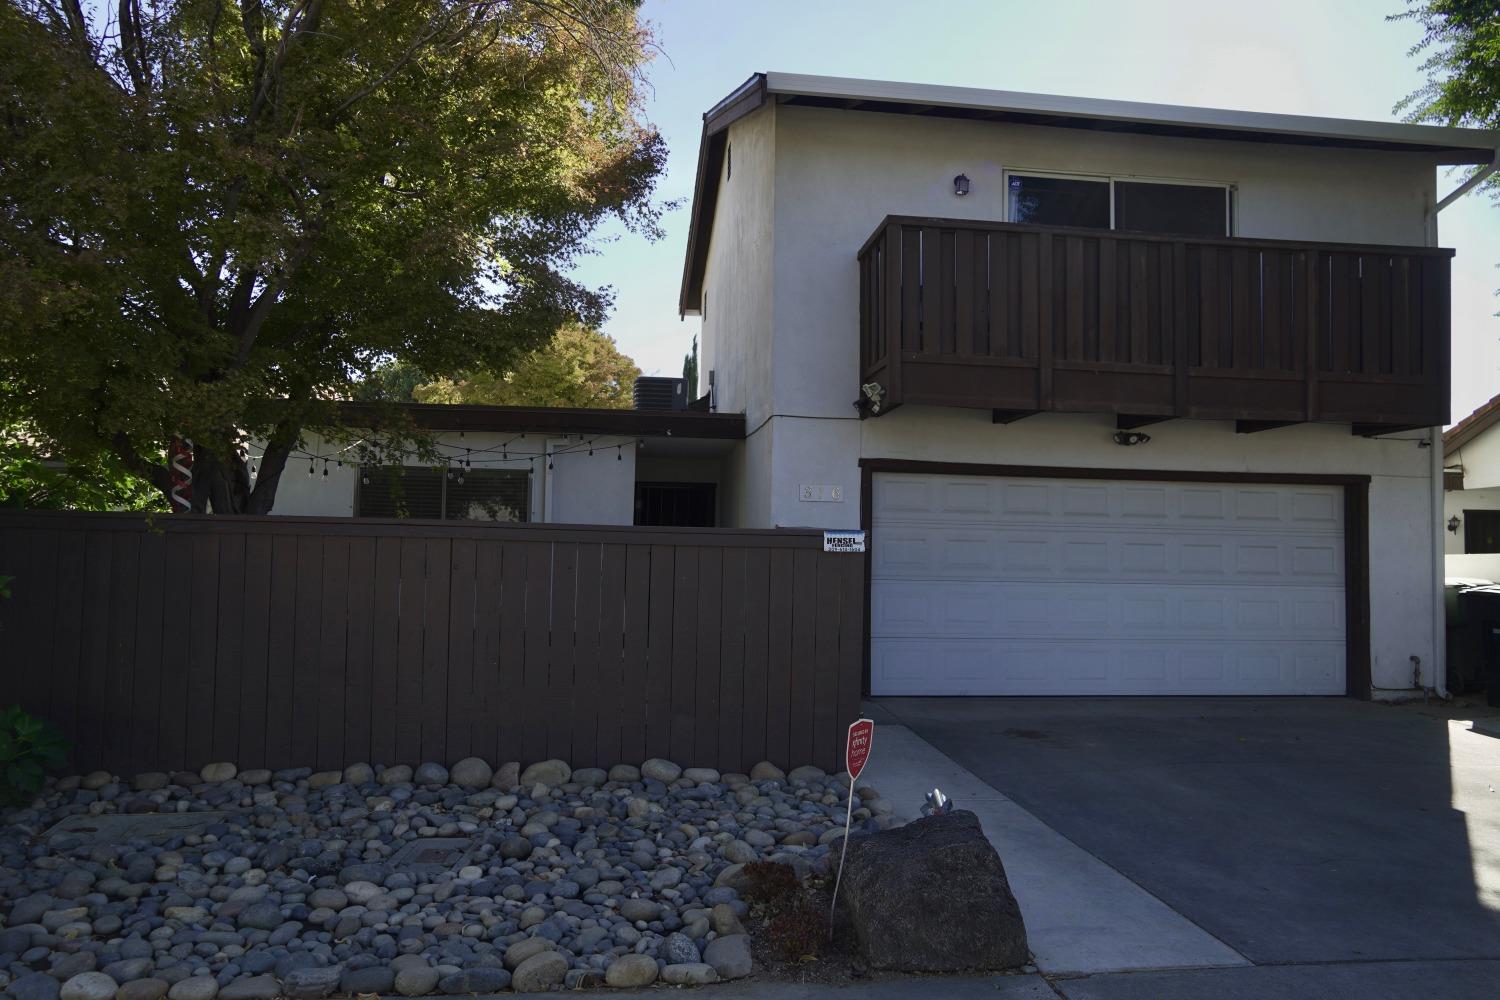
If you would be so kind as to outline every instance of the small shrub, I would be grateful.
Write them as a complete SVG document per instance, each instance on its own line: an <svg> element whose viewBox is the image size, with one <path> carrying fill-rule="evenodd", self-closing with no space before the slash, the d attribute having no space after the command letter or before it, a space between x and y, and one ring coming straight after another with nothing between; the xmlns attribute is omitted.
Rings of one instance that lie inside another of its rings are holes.
<svg viewBox="0 0 1500 1000"><path fill-rule="evenodd" d="M0 805L23 805L31 801L43 787L47 771L61 768L66 763L68 744L54 725L25 712L16 705L0 711Z"/></svg>
<svg viewBox="0 0 1500 1000"><path fill-rule="evenodd" d="M743 896L752 903L774 904L801 890L801 884L791 866L775 862L764 862L758 861L745 864L743 871L747 884Z"/></svg>
<svg viewBox="0 0 1500 1000"><path fill-rule="evenodd" d="M768 908L765 926L767 945L784 961L797 961L817 957L828 940L828 914L814 903L807 892L799 887L795 894Z"/></svg>

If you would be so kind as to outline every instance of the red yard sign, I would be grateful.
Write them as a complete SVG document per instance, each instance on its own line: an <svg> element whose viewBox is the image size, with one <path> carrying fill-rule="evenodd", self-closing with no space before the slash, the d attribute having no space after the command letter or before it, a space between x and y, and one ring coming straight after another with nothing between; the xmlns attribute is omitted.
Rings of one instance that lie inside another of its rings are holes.
<svg viewBox="0 0 1500 1000"><path fill-rule="evenodd" d="M846 768L852 779L856 779L864 768L871 752L874 724L872 720L861 718L849 726L846 749Z"/></svg>

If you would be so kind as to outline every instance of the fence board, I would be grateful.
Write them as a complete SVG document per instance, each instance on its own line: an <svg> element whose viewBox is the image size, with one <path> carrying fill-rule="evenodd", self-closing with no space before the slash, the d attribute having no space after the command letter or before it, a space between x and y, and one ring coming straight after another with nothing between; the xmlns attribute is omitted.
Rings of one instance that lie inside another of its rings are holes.
<svg viewBox="0 0 1500 1000"><path fill-rule="evenodd" d="M215 758L235 761L241 768L444 762L475 754L497 763L561 756L577 766L604 766L664 755L683 763L744 772L759 760L837 768L840 733L858 710L863 640L863 556L822 553L819 533L496 526L476 533L472 526L295 518L167 518L153 528L136 515L0 514L0 556L17 579L17 599L0 606L7 645L28 659L28 670L0 672L0 702L19 701L57 721L75 745L73 764L81 770L197 769Z"/></svg>

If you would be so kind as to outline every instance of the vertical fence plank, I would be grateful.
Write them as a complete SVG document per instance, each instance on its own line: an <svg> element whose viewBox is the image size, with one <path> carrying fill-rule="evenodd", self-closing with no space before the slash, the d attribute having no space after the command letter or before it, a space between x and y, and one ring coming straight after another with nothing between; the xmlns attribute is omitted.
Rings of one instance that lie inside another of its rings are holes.
<svg viewBox="0 0 1500 1000"><path fill-rule="evenodd" d="M624 686L626 617L627 557L632 548L645 552L644 547L604 544L601 554L598 681L596 724L596 750L600 767L607 767L626 760L622 753L627 704L637 698L640 690ZM644 636L644 618L630 626Z"/></svg>
<svg viewBox="0 0 1500 1000"><path fill-rule="evenodd" d="M819 553L809 548L798 548L794 555L790 674L790 711L789 766L798 766L808 763L812 759L814 715L813 706L815 665L816 647L817 601L817 565Z"/></svg>
<svg viewBox="0 0 1500 1000"><path fill-rule="evenodd" d="M528 549L516 544L501 552L501 589L498 686L508 710L495 716L497 751L497 762L518 761L523 756L524 742L523 714L513 710L524 691L527 654Z"/></svg>
<svg viewBox="0 0 1500 1000"><path fill-rule="evenodd" d="M691 758L694 764L711 766L717 752L720 693L720 641L723 582L723 550L717 546L707 545L700 550L697 628L698 632L694 651L693 666L695 693L695 749Z"/></svg>
<svg viewBox="0 0 1500 1000"><path fill-rule="evenodd" d="M574 619L572 676L570 684L571 706L571 727L569 760L576 766L607 766L617 761L600 759L596 729L601 708L607 709L607 703L600 701L600 595L602 564L602 552L599 544L585 543L577 547L576 598Z"/></svg>
<svg viewBox="0 0 1500 1000"><path fill-rule="evenodd" d="M106 680L102 693L105 705L101 720L102 737L106 750L112 753L131 745L130 709L135 669L135 633L139 571L139 534L132 531L112 531L109 613L107 620L108 644Z"/></svg>
<svg viewBox="0 0 1500 1000"><path fill-rule="evenodd" d="M244 612L243 627L244 641L237 715L239 755L237 759L244 768L267 767L266 749L269 634L273 539L272 535L251 531L245 537Z"/></svg>
<svg viewBox="0 0 1500 1000"><path fill-rule="evenodd" d="M57 602L52 656L48 662L49 700L49 716L71 739L78 729L78 681L79 659L83 644L83 595L85 576L85 534L82 530L60 532L56 588ZM164 707L158 721L164 731L169 722ZM168 673L168 665L163 648L161 661L163 678ZM14 618L10 635L20 626L21 619ZM161 752L161 740L159 732L156 737L157 749Z"/></svg>
<svg viewBox="0 0 1500 1000"><path fill-rule="evenodd" d="M219 536L211 534L198 534L193 537L192 587L190 599L191 610L185 638L188 652L186 716L185 768L196 771L211 760L212 744L214 675L218 624Z"/></svg>
<svg viewBox="0 0 1500 1000"><path fill-rule="evenodd" d="M217 638L213 666L213 710L209 757L216 761L241 761L238 743L237 714L241 710L240 691L242 677L245 570L244 534L227 532L220 535L220 552L217 588L219 599Z"/></svg>
<svg viewBox="0 0 1500 1000"><path fill-rule="evenodd" d="M187 685L191 668L189 642L193 588L195 539L186 532L168 530L165 539L165 577L163 587L163 633L161 666L160 709L161 728L157 737L159 766L164 769L175 769L187 767ZM80 616L81 623L87 619L85 610Z"/></svg>
<svg viewBox="0 0 1500 1000"><path fill-rule="evenodd" d="M322 568L324 553L324 539L313 534L297 538L296 588L294 636L290 747L293 760L304 766L317 759L320 687L319 669L323 628L322 587Z"/></svg>
<svg viewBox="0 0 1500 1000"><path fill-rule="evenodd" d="M841 577L844 566L858 559L848 554L819 552L813 551L816 577L814 639L811 678L812 744L803 762L830 768L837 759L838 731L841 727L838 715L838 691L840 660L838 623L842 599ZM843 721L844 727L853 720Z"/></svg>
<svg viewBox="0 0 1500 1000"><path fill-rule="evenodd" d="M452 542L448 607L445 632L448 640L446 699L446 725L440 734L444 745L439 757L433 758L447 765L470 755L477 740L475 706L478 700L475 672L475 608L477 585L477 551L474 539L455 538Z"/></svg>
<svg viewBox="0 0 1500 1000"><path fill-rule="evenodd" d="M129 742L119 748L134 771L153 769L157 756L157 734L160 728L160 702L163 595L165 544L160 532L148 531L140 535L139 572L136 588L136 612L134 661L137 667L131 693Z"/></svg>
<svg viewBox="0 0 1500 1000"><path fill-rule="evenodd" d="M323 538L319 605L321 621L317 656L315 661L317 702L317 732L315 766L322 771L346 764L344 748L346 704L344 695L348 685L346 666L349 589L349 539L342 536Z"/></svg>
<svg viewBox="0 0 1500 1000"><path fill-rule="evenodd" d="M354 537L349 539L347 571L348 591L344 673L345 683L341 765L355 762L368 762L372 756L372 707L375 688L374 613L377 566L377 543L372 537Z"/></svg>
<svg viewBox="0 0 1500 1000"><path fill-rule="evenodd" d="M796 766L790 762L792 752L791 716L792 708L792 669L795 652L792 639L796 565L795 550L778 548L770 551L768 655L766 678L766 736L765 759L785 767Z"/></svg>
<svg viewBox="0 0 1500 1000"><path fill-rule="evenodd" d="M35 714L52 720L53 692L49 683L58 631L55 623L58 570L56 555L60 539L56 531L36 531L14 538L13 546L0 549L4 554L0 575L16 577L10 586L12 594L7 603L14 602L19 613L13 624L0 635L19 669L0 670L6 676L4 705L12 700Z"/></svg>
<svg viewBox="0 0 1500 1000"><path fill-rule="evenodd" d="M718 668L719 672L718 717L716 724L716 746L709 760L731 762L727 766L735 768L742 766L742 720L746 710L744 682L747 550L741 547L726 547L723 552L721 629L719 639Z"/></svg>
<svg viewBox="0 0 1500 1000"><path fill-rule="evenodd" d="M676 547L673 586L670 599L673 605L672 658L670 689L670 759L681 762L691 761L695 751L696 674L695 670L696 620L701 612L698 569L700 550L697 546L684 545Z"/></svg>
<svg viewBox="0 0 1500 1000"><path fill-rule="evenodd" d="M553 545L550 630L545 700L540 707L545 716L545 753L548 758L568 759L570 734L567 718L572 708L572 698L576 617L578 552L579 544L575 542L558 542Z"/></svg>
<svg viewBox="0 0 1500 1000"><path fill-rule="evenodd" d="M449 638L447 629L450 588L451 543L448 538L428 538L425 543L426 555L423 650L421 684L420 756L422 761L437 761L444 756L446 748L444 732L448 716L447 688Z"/></svg>
<svg viewBox="0 0 1500 1000"><path fill-rule="evenodd" d="M545 705L547 690L552 588L553 545L549 543L530 543L526 547L525 653L522 692L525 706L531 710L522 713L523 738L520 759L524 764L543 760L547 754L547 721L541 706Z"/></svg>
<svg viewBox="0 0 1500 1000"><path fill-rule="evenodd" d="M473 742L470 752L497 766L504 761L500 743L499 726L504 713L507 690L501 686L501 645L504 549L503 544L495 540L484 540L477 543L475 558L474 636L472 656L473 700L470 717L470 729Z"/></svg>
<svg viewBox="0 0 1500 1000"><path fill-rule="evenodd" d="M368 763L393 763L397 758L398 678L401 666L400 647L402 630L400 618L402 592L403 541L396 537L380 537L375 544L375 579L374 584L371 665L370 743Z"/></svg>
<svg viewBox="0 0 1500 1000"><path fill-rule="evenodd" d="M843 767L842 754L845 727L859 717L861 704L863 652L866 632L865 615L865 564L868 554L840 557L841 572L838 630L838 654L837 723L834 734L833 763L828 769Z"/></svg>
<svg viewBox="0 0 1500 1000"><path fill-rule="evenodd" d="M424 640L424 610L426 598L426 547L420 537L405 537L400 542L400 583L397 616L398 626L396 682L391 703L395 730L395 751L387 763L419 763L421 755L421 719L420 714Z"/></svg>
<svg viewBox="0 0 1500 1000"><path fill-rule="evenodd" d="M297 641L296 625L299 553L298 538L292 535L279 535L273 541L267 649L266 767L281 768L300 765L292 751L293 709L295 674L293 654Z"/></svg>
<svg viewBox="0 0 1500 1000"><path fill-rule="evenodd" d="M770 663L771 624L770 615L771 589L770 579L772 550L764 548L751 548L746 551L745 580L745 635L740 766L747 770L755 763L767 758L767 704Z"/></svg>
<svg viewBox="0 0 1500 1000"><path fill-rule="evenodd" d="M626 570L623 651L621 678L623 689L629 696L622 699L621 740L620 761L633 763L645 759L653 753L650 741L656 714L664 709L665 700L653 685L655 666L653 661L659 634L670 629L670 608L664 624L658 621L657 613L651 598L657 579L664 569L658 564L661 559L670 560L670 547L643 545L629 546L626 557ZM670 581L670 565L665 568L666 578Z"/></svg>

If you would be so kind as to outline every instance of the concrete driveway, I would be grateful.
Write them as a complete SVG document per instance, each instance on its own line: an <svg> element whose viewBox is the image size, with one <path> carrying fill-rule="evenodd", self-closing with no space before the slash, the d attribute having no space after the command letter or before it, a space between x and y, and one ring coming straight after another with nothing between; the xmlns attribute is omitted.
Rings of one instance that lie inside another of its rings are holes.
<svg viewBox="0 0 1500 1000"><path fill-rule="evenodd" d="M1298 965L1324 980L1339 971L1316 968L1348 962L1351 987L1377 997L1393 981L1388 963L1410 963L1409 972L1450 984L1449 996L1471 995L1465 984L1494 984L1500 956L1500 739L1435 711L1334 699L877 699L870 710L911 730L1015 803L1259 967L1203 971L1190 989L1201 995L1304 995L1292 985ZM1067 997L1176 995L1148 972L1054 984ZM1307 989L1332 995L1327 983Z"/></svg>

